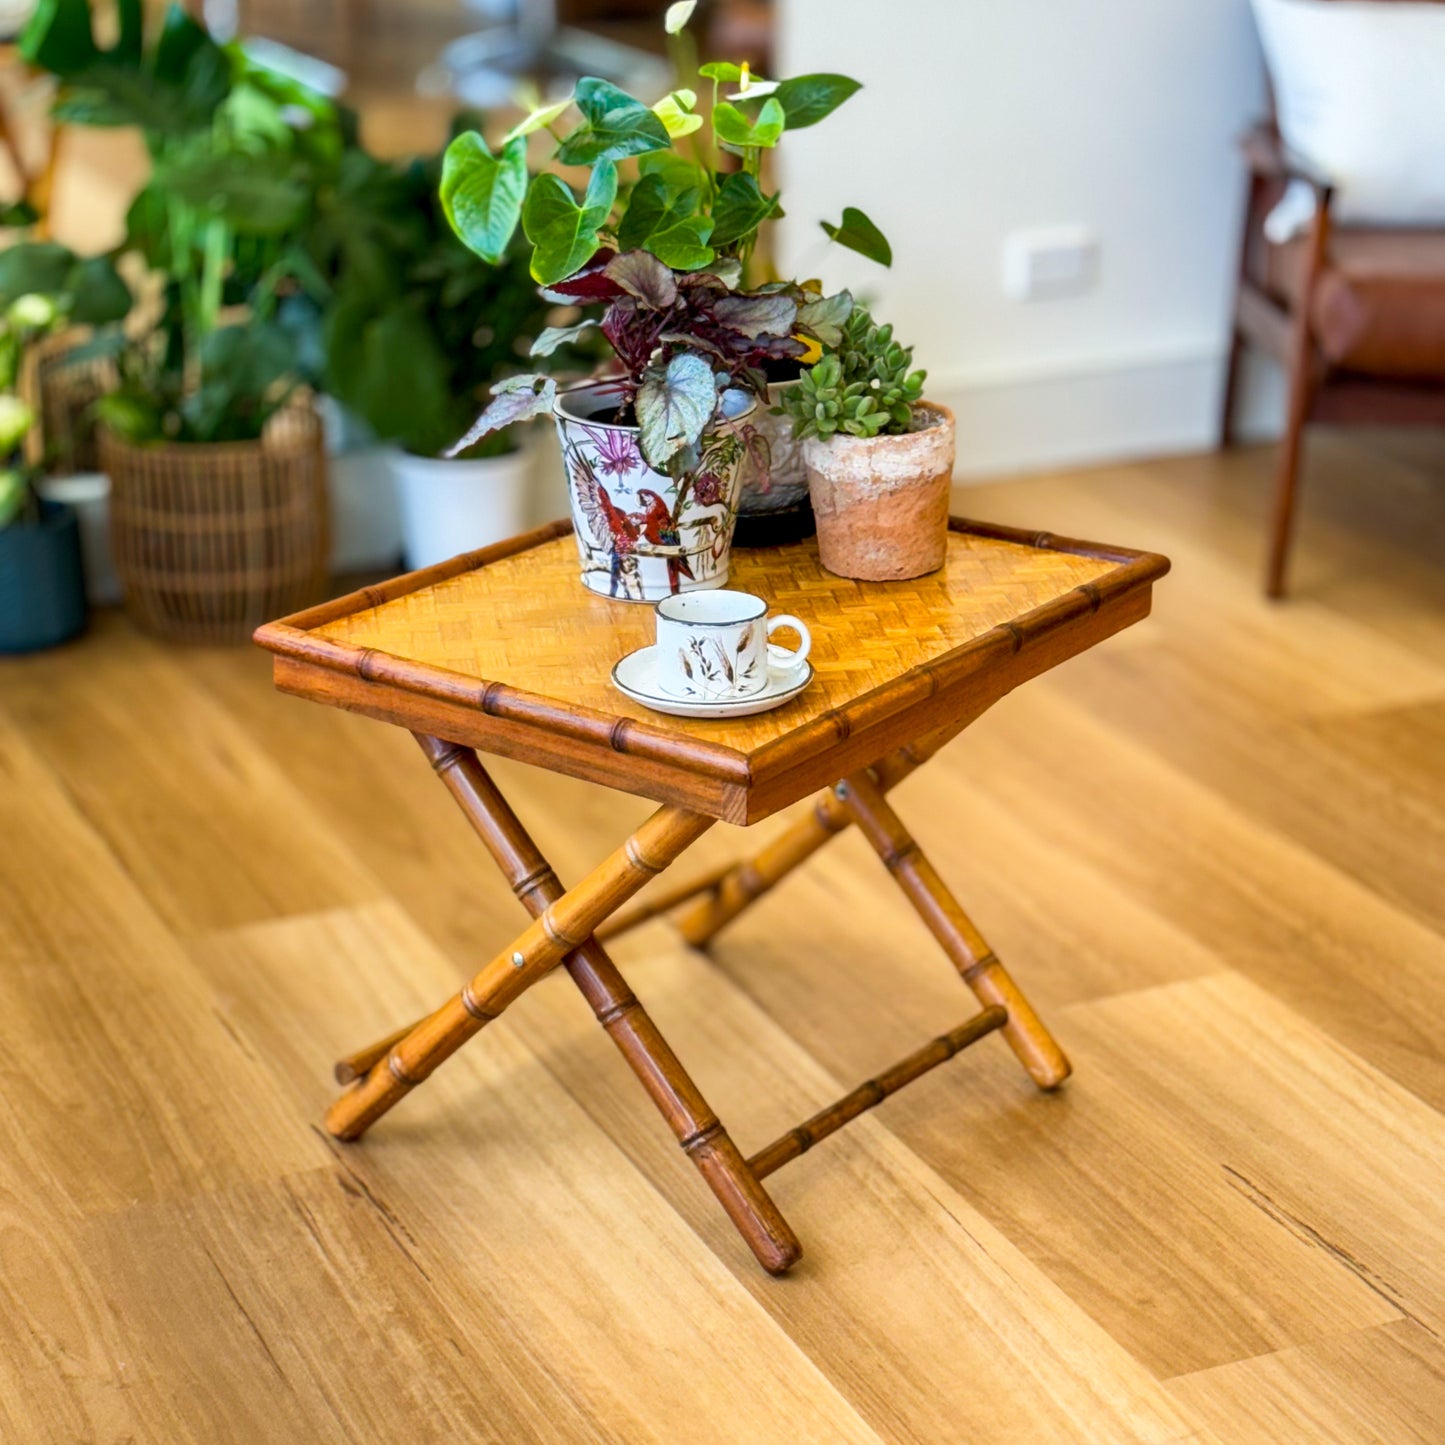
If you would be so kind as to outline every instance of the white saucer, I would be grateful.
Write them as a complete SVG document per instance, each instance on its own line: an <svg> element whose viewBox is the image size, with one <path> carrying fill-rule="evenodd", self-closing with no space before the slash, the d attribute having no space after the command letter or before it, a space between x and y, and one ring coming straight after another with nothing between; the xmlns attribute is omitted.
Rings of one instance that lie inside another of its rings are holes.
<svg viewBox="0 0 1445 1445"><path fill-rule="evenodd" d="M625 696L652 710L675 716L701 718L723 718L746 717L776 708L801 693L814 678L813 667L807 662L786 672L770 670L767 684L762 691L743 698L731 700L696 701L673 697L663 690L658 679L655 646L648 646L628 654L615 665L611 675L613 683Z"/></svg>

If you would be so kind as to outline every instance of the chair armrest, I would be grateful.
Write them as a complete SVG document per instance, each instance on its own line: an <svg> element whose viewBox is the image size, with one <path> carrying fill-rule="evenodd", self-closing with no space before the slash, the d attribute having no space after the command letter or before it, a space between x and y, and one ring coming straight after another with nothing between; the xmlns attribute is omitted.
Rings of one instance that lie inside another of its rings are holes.
<svg viewBox="0 0 1445 1445"><path fill-rule="evenodd" d="M1241 136L1240 145L1251 171L1259 176L1304 182L1314 191L1317 203L1322 210L1328 207L1334 193L1334 183L1301 157L1289 150L1279 135L1271 128L1261 125Z"/></svg>

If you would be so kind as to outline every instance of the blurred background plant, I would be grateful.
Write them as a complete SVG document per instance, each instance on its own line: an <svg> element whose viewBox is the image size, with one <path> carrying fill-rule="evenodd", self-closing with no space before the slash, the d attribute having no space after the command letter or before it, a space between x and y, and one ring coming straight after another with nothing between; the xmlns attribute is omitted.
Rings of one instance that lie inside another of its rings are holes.
<svg viewBox="0 0 1445 1445"><path fill-rule="evenodd" d="M529 274L525 249L515 245L496 267L480 259L454 235L438 195L442 164L441 154L402 163L378 161L356 149L345 156L335 194L318 212L307 242L313 262L328 279L322 337L325 360L321 379L327 391L364 420L379 438L393 441L417 456L438 457L462 436L483 404L490 385L512 371L547 325L556 305L542 298ZM496 456L518 445L511 430L492 435L460 454L465 458ZM574 345L559 352L550 364L586 368L591 356ZM456 130L481 120L470 113L457 119Z"/></svg>
<svg viewBox="0 0 1445 1445"><path fill-rule="evenodd" d="M145 270L131 326L98 337L91 345L113 352L120 384L97 404L103 422L129 441L220 442L256 439L298 383L314 379L320 368L319 304L324 285L309 263L307 236L336 185L351 137L344 112L296 82L255 64L235 45L221 46L177 5L167 11L155 35L145 35L141 0L119 0L117 41L106 50L96 42L91 0L47 0L34 14L20 42L25 57L59 79L55 119L73 125L137 128L144 138L153 171L129 207L120 252L134 253Z"/></svg>
<svg viewBox="0 0 1445 1445"><path fill-rule="evenodd" d="M118 321L130 311L132 295L107 257L82 259L59 243L20 241L0 251L0 459L0 526L40 520L40 504L31 487L35 470L23 456L24 443L35 421L34 409L21 395L22 380L30 348L42 339L74 325L96 326ZM11 208L0 220L27 227L35 218L26 208Z"/></svg>

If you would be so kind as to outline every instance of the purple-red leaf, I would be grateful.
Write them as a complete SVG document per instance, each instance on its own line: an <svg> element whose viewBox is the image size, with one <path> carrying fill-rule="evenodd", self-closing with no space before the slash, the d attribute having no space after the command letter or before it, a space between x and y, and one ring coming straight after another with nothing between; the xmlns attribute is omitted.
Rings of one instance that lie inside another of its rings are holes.
<svg viewBox="0 0 1445 1445"><path fill-rule="evenodd" d="M666 311L674 305L678 297L678 283L673 271L655 255L643 250L634 250L615 255L605 268L606 277L653 311Z"/></svg>
<svg viewBox="0 0 1445 1445"><path fill-rule="evenodd" d="M571 275L540 290L543 297L558 304L583 304L614 301L625 293L606 273L606 268L618 253L609 248L600 248L588 262Z"/></svg>

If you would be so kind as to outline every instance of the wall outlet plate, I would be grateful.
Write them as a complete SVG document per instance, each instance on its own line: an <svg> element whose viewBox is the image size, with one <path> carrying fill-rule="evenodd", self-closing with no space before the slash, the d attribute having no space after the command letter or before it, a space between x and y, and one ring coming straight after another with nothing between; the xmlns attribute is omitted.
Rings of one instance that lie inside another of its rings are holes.
<svg viewBox="0 0 1445 1445"><path fill-rule="evenodd" d="M1091 289L1097 281L1099 246L1097 237L1081 224L1011 233L1005 238L1003 250L1003 283L1005 294L1011 299L1019 301L1050 299L1079 295Z"/></svg>

